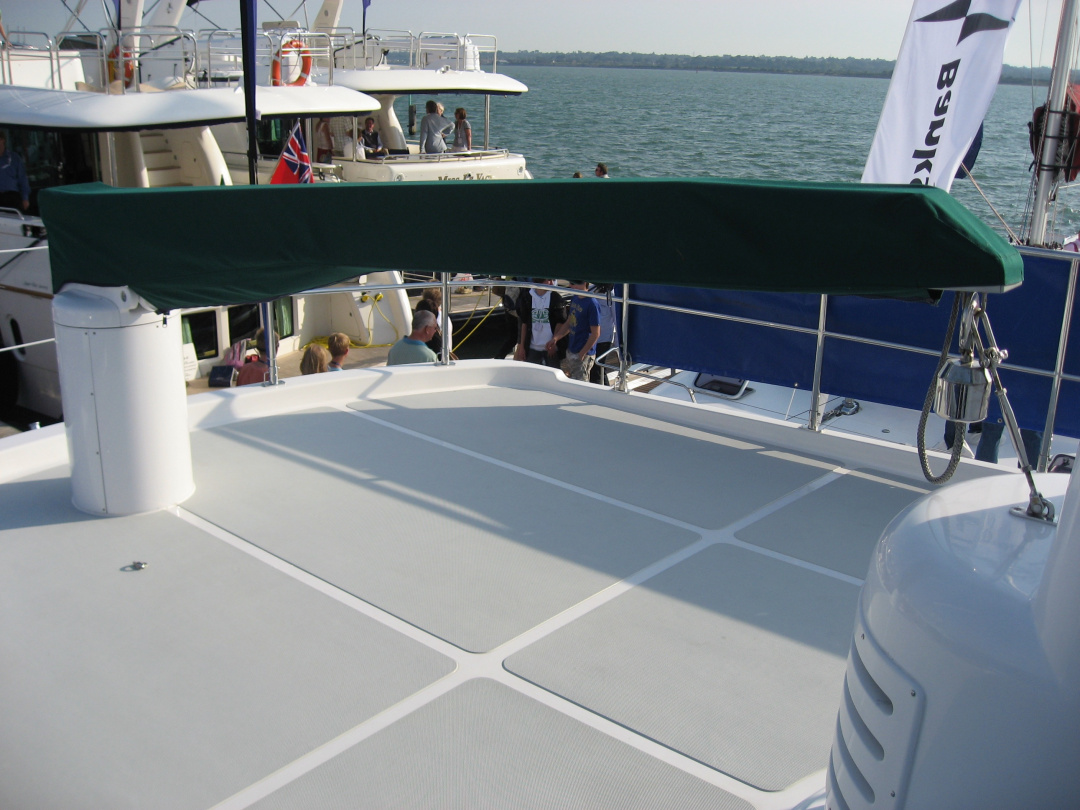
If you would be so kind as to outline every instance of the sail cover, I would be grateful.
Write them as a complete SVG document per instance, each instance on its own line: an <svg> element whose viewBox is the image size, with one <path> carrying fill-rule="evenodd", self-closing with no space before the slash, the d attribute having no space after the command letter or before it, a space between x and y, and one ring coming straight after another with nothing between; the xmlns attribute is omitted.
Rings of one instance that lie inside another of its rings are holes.
<svg viewBox="0 0 1080 810"><path fill-rule="evenodd" d="M591 182L570 180L472 181L136 189L117 189L99 183L47 189L38 198L49 235L54 290L71 281L102 286L128 286L159 309L253 302L303 291L378 270L439 271L525 278L560 278L742 290L876 295L926 299L937 290L963 288L1003 290L1022 281L1022 262L1016 250L945 192L925 187L720 180L615 179Z"/></svg>
<svg viewBox="0 0 1080 810"><path fill-rule="evenodd" d="M1022 0L916 0L913 8L862 179L868 183L894 183L931 185L949 190L960 163L978 133L1000 77L1005 42Z"/></svg>

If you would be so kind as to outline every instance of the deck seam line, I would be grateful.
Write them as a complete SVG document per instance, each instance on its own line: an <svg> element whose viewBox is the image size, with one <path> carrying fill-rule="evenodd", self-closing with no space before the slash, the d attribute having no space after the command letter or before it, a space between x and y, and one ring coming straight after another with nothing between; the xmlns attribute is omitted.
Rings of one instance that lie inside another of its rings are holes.
<svg viewBox="0 0 1080 810"><path fill-rule="evenodd" d="M749 551L852 584L862 585L862 581L849 575L734 538L734 533L849 473L848 469L838 466L731 523L717 529L710 529L685 522L528 469L381 419L377 417L343 406L341 410L379 425L461 454L526 476L584 496L702 536L731 533L731 540L722 539L711 542L727 542Z"/></svg>
<svg viewBox="0 0 1080 810"><path fill-rule="evenodd" d="M478 452L413 430L352 409L343 408L349 413L359 418L370 421L380 426L396 431L492 465L500 467L552 485L620 508L697 534L707 531L701 527L647 510L643 508L543 474Z"/></svg>
<svg viewBox="0 0 1080 810"><path fill-rule="evenodd" d="M372 415L344 406L341 410L381 426L470 457L576 493L697 534L720 531L739 524L750 516L745 516L737 521L719 529L711 529L693 524L587 489L479 452L384 420ZM796 493L801 497L808 485L804 485L765 505L786 504L789 497ZM838 475L835 468L824 475Z"/></svg>
<svg viewBox="0 0 1080 810"><path fill-rule="evenodd" d="M755 553L851 584L861 585L862 581L802 560L750 544L736 538L734 533L773 512L824 486L840 476L835 473L829 473L772 502L726 527L716 530L698 530L699 539L632 573L496 647L490 653L499 653L502 659L514 654L609 602L641 584L714 545L729 545Z"/></svg>
<svg viewBox="0 0 1080 810"><path fill-rule="evenodd" d="M180 506L176 506L169 509L175 516L249 556L298 582L383 625L455 661L459 655L475 655L436 636L294 564Z"/></svg>

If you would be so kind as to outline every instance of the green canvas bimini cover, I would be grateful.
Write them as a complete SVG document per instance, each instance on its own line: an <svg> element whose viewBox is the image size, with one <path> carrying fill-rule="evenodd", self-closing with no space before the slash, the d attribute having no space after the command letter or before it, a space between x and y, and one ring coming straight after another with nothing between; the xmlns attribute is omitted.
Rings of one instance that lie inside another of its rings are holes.
<svg viewBox="0 0 1080 810"><path fill-rule="evenodd" d="M948 194L927 187L720 180L570 179L545 181L447 182L121 189L95 184L48 189L39 198L48 231L54 291L69 282L130 287L161 310L268 300L380 270L435 271L502 276L659 284L722 289L928 298L941 289L1003 290L1022 282L1022 265L1019 253Z"/></svg>

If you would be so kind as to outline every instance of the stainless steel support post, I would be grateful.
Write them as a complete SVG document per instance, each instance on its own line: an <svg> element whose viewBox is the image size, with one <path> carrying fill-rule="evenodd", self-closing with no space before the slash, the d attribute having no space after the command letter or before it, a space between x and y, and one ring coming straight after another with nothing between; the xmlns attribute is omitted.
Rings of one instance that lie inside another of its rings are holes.
<svg viewBox="0 0 1080 810"><path fill-rule="evenodd" d="M617 390L624 393L628 393L629 342L628 329L630 285L623 283L622 288L622 309L619 358L620 358L619 373L617 385Z"/></svg>
<svg viewBox="0 0 1080 810"><path fill-rule="evenodd" d="M280 383L277 362L277 342L273 314L273 301L259 303L260 319L263 325L268 369L268 378L264 381L264 385L274 386Z"/></svg>
<svg viewBox="0 0 1080 810"><path fill-rule="evenodd" d="M1016 514L1053 523L1055 519L1055 509L1052 503L1042 496L1037 487L1033 477L1033 467L1027 455L1015 414L1007 397L1007 392L1002 383L999 371L999 363L1008 355L1002 353L998 346L984 307L978 310L978 318L986 334L987 350L979 336L977 328L973 325L972 332L980 354L984 359L984 365L991 375L1005 423L1029 488L1029 502L1026 510L1018 507L1010 511Z"/></svg>
<svg viewBox="0 0 1080 810"><path fill-rule="evenodd" d="M484 149L485 151L489 149L490 122L490 103L491 99L490 95L485 95L485 108L484 144Z"/></svg>
<svg viewBox="0 0 1080 810"><path fill-rule="evenodd" d="M446 271L440 274L442 286L442 302L440 320L440 328L442 332L442 343L439 361L441 365L450 365L450 348L447 328L449 320L449 316L451 301L450 275Z"/></svg>
<svg viewBox="0 0 1080 810"><path fill-rule="evenodd" d="M809 429L815 431L821 431L821 408L819 403L821 391L821 375L823 359L827 304L828 296L822 294L819 309L819 318L816 341L815 363L814 365Z"/></svg>
<svg viewBox="0 0 1080 810"><path fill-rule="evenodd" d="M1048 469L1052 438L1064 369L1065 352L1069 335L1069 328L1075 303L1079 258L1076 258L1071 264L1057 352L1047 413L1037 466L1038 471L1044 472Z"/></svg>

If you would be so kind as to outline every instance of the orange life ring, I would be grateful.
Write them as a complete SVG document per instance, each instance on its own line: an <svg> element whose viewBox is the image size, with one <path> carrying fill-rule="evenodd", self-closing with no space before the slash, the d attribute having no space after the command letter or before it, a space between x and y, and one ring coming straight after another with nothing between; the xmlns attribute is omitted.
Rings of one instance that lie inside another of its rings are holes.
<svg viewBox="0 0 1080 810"><path fill-rule="evenodd" d="M122 71L125 87L131 87L134 78L135 68L132 52L127 50L121 51L119 44L112 49L107 58L109 82L115 81ZM122 63L122 70L120 66Z"/></svg>
<svg viewBox="0 0 1080 810"><path fill-rule="evenodd" d="M284 85L281 75L282 60L285 52L289 51L299 53L301 60L301 72L297 79L287 84L291 86L300 86L306 84L310 76L313 60L308 49L298 40L294 39L282 44L272 61L271 72L271 82L273 86L280 86Z"/></svg>

